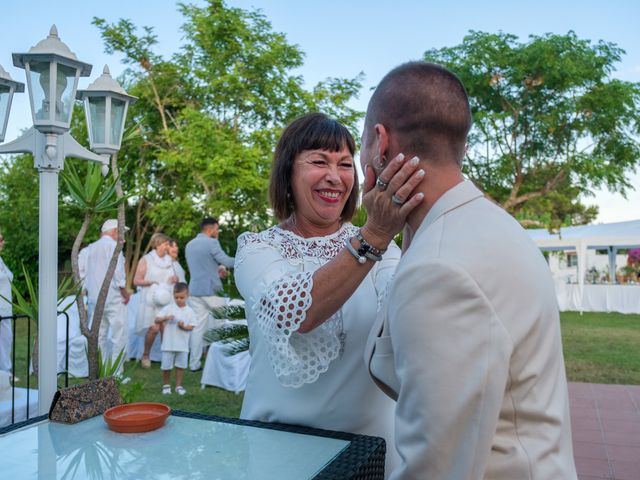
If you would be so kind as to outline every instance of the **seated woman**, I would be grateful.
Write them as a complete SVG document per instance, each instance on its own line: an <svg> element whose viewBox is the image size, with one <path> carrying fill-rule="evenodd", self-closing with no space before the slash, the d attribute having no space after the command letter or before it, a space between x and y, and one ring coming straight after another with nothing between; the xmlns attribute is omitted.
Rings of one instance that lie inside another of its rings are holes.
<svg viewBox="0 0 640 480"><path fill-rule="evenodd" d="M392 240L404 224L406 215L423 200L416 195L400 206L392 201L392 193L407 199L423 174L415 169L418 162L405 162L400 155L381 173L375 188L373 171L366 172L364 201L369 213L366 223L360 230L349 222L356 209L358 197L358 180L353 158L355 149L354 139L344 126L322 114L314 113L297 119L285 129L275 150L270 185L271 204L280 224L260 233L244 233L239 237L235 268L236 285L246 302L252 360L241 414L241 418L301 425L385 437L389 454L387 463L394 463L396 454L393 448L393 402L375 386L366 369L363 358L365 343L377 311L378 299L396 268L401 252Z"/></svg>

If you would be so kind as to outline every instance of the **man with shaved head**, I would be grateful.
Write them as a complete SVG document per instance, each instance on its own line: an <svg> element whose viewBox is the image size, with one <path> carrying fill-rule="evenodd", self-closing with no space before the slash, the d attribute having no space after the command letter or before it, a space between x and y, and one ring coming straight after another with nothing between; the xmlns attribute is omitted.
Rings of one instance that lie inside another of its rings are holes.
<svg viewBox="0 0 640 480"><path fill-rule="evenodd" d="M369 103L362 140L361 160L364 170L372 168L377 177L376 188L393 188L380 175L386 162L399 154L419 157L425 177L413 193L423 192L426 200L408 216L403 243L404 254L368 342L365 358L375 382L396 401L396 446L403 462L393 473L391 479L471 479L516 480L576 479L571 440L567 387L554 286L545 259L515 219L490 201L462 174L461 168L472 117L466 91L457 76L441 66L424 62L411 62L398 67L382 78ZM399 206L407 199L398 194L391 197Z"/></svg>

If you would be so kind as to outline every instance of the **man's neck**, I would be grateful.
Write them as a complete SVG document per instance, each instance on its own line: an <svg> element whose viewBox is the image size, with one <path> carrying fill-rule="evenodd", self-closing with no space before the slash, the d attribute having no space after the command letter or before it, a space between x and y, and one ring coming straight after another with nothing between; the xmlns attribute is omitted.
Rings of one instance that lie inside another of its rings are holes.
<svg viewBox="0 0 640 480"><path fill-rule="evenodd" d="M446 192L464 180L462 173L458 168L452 167L433 166L430 162L423 162L421 166L426 172L423 180L413 193L422 192L425 196L423 203L408 215L407 220L407 225L412 236L418 229L433 206Z"/></svg>

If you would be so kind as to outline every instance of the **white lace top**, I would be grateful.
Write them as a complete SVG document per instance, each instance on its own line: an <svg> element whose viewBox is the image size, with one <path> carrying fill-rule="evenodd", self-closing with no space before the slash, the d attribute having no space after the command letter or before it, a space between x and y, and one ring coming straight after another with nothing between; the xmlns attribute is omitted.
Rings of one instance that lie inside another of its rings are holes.
<svg viewBox="0 0 640 480"><path fill-rule="evenodd" d="M358 228L346 223L336 233L325 237L304 238L276 226L259 233L245 233L239 237L235 268L236 284L246 303L246 312L250 335L252 360L241 414L242 418L288 423L381 436L392 442L393 404L374 384L367 371L363 358L365 344L377 311L378 294L384 290L395 269L400 256L400 249L392 242L382 261L377 263L355 292L339 311L321 325L310 332L302 334L297 331L313 301L312 292L314 272L344 249L345 240L355 235Z"/></svg>

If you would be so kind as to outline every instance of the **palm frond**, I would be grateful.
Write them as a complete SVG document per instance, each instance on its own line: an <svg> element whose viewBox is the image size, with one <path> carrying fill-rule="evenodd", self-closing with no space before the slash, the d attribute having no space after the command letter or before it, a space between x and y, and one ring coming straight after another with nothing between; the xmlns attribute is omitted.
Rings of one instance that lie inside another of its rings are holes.
<svg viewBox="0 0 640 480"><path fill-rule="evenodd" d="M113 210L127 198L118 199L116 193L116 184L119 178L104 177L101 172L101 165L91 162L86 163L86 174L82 176L75 165L70 162L65 168L61 175L72 202L83 210L95 213L102 213Z"/></svg>
<svg viewBox="0 0 640 480"><path fill-rule="evenodd" d="M235 325L221 328L211 329L204 333L204 340L210 343L221 342L229 347L225 350L225 356L231 356L248 350L250 345L248 329L246 325Z"/></svg>
<svg viewBox="0 0 640 480"><path fill-rule="evenodd" d="M12 281L11 286L14 300L10 302L6 297L0 295L1 298L7 302L12 304L13 310L16 314L25 315L37 323L39 307L38 290L24 264L22 264L23 273L27 290L26 296L22 293ZM62 302L67 296L80 294L80 285L76 284L71 277L66 277L58 284L57 297L57 305L58 311L64 312L72 305L72 301L63 307L61 307Z"/></svg>

